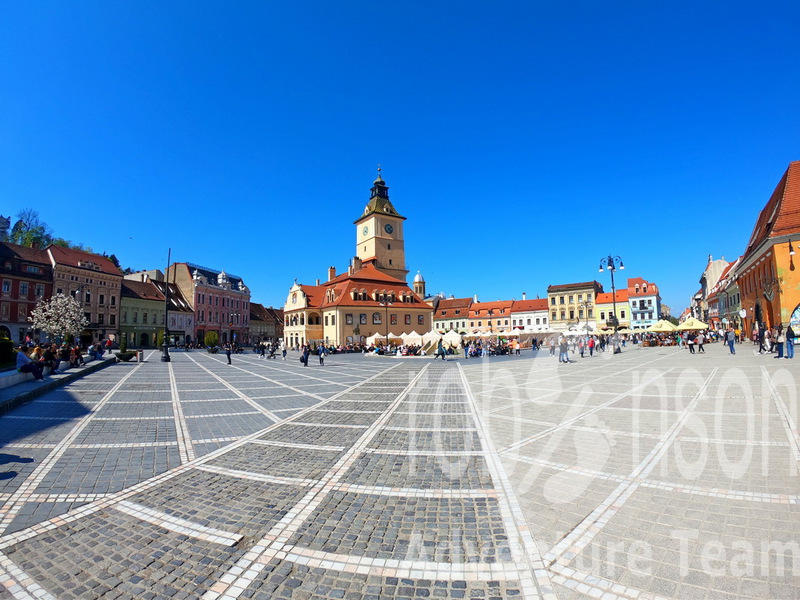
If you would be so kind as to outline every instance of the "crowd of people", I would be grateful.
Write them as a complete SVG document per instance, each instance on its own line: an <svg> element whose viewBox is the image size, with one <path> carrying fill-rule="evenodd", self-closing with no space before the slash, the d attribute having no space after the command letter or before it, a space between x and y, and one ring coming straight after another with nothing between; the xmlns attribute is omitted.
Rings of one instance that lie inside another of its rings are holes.
<svg viewBox="0 0 800 600"><path fill-rule="evenodd" d="M32 342L20 345L17 350L16 361L16 367L18 372L33 374L35 381L43 381L49 368L49 375L61 374L68 368L74 368L85 365L87 361L83 356L87 356L89 360L100 360L106 352L105 343L90 344L86 350L79 344L39 344Z"/></svg>

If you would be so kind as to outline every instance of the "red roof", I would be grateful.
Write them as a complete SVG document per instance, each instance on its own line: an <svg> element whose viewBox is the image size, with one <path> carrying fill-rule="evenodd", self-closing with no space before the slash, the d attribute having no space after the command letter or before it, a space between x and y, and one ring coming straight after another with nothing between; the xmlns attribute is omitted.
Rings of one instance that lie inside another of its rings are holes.
<svg viewBox="0 0 800 600"><path fill-rule="evenodd" d="M391 276L379 270L372 264L363 264L363 267L351 274L345 273L341 274L327 282L325 285L335 284L346 280L357 281L380 282L395 284L401 284L407 287L406 282Z"/></svg>
<svg viewBox="0 0 800 600"><path fill-rule="evenodd" d="M628 278L627 282L627 286L629 297L647 296L654 295L658 295L658 286L639 277L635 278ZM639 284L639 292L636 291L636 285ZM645 285L647 286L647 291L642 291Z"/></svg>
<svg viewBox="0 0 800 600"><path fill-rule="evenodd" d="M434 318L439 318L453 316L455 316L455 310L463 310L463 312L457 316L467 316L469 308L473 302L473 298L452 298L450 299L444 299L439 301L434 314Z"/></svg>
<svg viewBox="0 0 800 600"><path fill-rule="evenodd" d="M598 288L601 292L603 288L601 284L595 280L589 282L573 283L566 284L550 285L547 289L548 293L581 289L592 288Z"/></svg>
<svg viewBox="0 0 800 600"><path fill-rule="evenodd" d="M508 300L506 301L485 302L473 303L470 308L469 315L476 318L490 316L497 316L501 314L505 315L511 313L511 309L514 301ZM489 315L489 310L493 311L491 315ZM506 312L500 312L501 310Z"/></svg>
<svg viewBox="0 0 800 600"><path fill-rule="evenodd" d="M795 161L790 163L788 167L769 200L759 215L744 254L746 257L767 239L800 232L800 161Z"/></svg>
<svg viewBox="0 0 800 600"><path fill-rule="evenodd" d="M595 304L613 304L612 295L611 293L601 293L596 296ZM620 290L616 290L615 298L617 303L626 303L628 300L628 289L622 289Z"/></svg>
<svg viewBox="0 0 800 600"><path fill-rule="evenodd" d="M546 311L548 308L548 301L546 298L542 299L523 300L514 300L511 311L515 312Z"/></svg>
<svg viewBox="0 0 800 600"><path fill-rule="evenodd" d="M101 272L122 277L122 272L106 257L78 250L66 248L55 245L50 245L47 249L56 264L67 265L73 267L90 269L86 265L91 263L97 266Z"/></svg>

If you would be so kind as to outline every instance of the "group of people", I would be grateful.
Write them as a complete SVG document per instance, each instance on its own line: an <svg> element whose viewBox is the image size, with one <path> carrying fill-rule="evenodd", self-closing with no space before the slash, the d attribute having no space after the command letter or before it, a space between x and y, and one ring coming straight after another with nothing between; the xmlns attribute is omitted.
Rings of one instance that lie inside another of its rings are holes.
<svg viewBox="0 0 800 600"><path fill-rule="evenodd" d="M775 354L774 358L785 358L789 359L794 358L794 342L796 335L790 323L786 328L781 324L771 328L761 327L753 333L753 343L759 345L758 354Z"/></svg>
<svg viewBox="0 0 800 600"><path fill-rule="evenodd" d="M283 360L285 360L287 352L285 343L281 340L280 344L276 342L274 343L264 341L254 346L254 352L259 353L261 358L270 359L276 359L276 352L280 351Z"/></svg>
<svg viewBox="0 0 800 600"><path fill-rule="evenodd" d="M66 368L85 365L85 361L82 347L78 345L52 343L52 344L37 345L32 347L26 344L21 345L17 350L16 367L19 372L33 374L36 381L44 381L45 369L49 368L50 375L63 373ZM102 343L90 345L88 352L90 360L99 360L106 353Z"/></svg>

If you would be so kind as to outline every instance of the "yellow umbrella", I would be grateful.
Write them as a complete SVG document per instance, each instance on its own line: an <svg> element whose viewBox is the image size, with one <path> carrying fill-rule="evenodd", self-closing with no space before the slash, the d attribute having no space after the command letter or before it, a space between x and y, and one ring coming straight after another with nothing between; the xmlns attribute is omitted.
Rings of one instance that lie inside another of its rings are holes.
<svg viewBox="0 0 800 600"><path fill-rule="evenodd" d="M700 330L704 330L708 328L707 324L702 322L697 319L692 317L688 319L682 323L677 327L677 330L682 331Z"/></svg>
<svg viewBox="0 0 800 600"><path fill-rule="evenodd" d="M648 327L645 331L652 332L659 332L668 333L676 331L678 327L669 321L665 320L659 320L658 322Z"/></svg>

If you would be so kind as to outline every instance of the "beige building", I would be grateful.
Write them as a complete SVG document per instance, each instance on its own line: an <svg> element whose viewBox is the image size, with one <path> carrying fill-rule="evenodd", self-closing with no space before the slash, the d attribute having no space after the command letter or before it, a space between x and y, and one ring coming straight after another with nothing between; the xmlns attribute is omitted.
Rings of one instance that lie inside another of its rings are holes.
<svg viewBox="0 0 800 600"><path fill-rule="evenodd" d="M307 343L322 343L339 346L359 344L376 334L390 339L404 333L427 333L432 327L433 306L424 300L425 281L419 273L412 286L407 285L403 229L405 218L399 215L389 200L387 187L380 176L373 183L370 199L361 217L354 222L356 229L356 254L347 272L337 275L334 267L329 267L327 280L324 284L308 285L295 282L289 291L284 308L284 336L289 347L298 347Z"/></svg>
<svg viewBox="0 0 800 600"><path fill-rule="evenodd" d="M595 312L594 305L597 295L603 292L602 285L596 281L555 285L548 286L548 305L550 320L550 327L557 331L565 331L571 326L578 326L585 321L587 314L589 321L593 321Z"/></svg>
<svg viewBox="0 0 800 600"><path fill-rule="evenodd" d="M89 325L79 334L83 344L96 343L106 339L117 341L119 330L119 312L123 274L107 257L54 245L47 248L53 270L53 284L54 294L63 293L72 295L81 305Z"/></svg>

